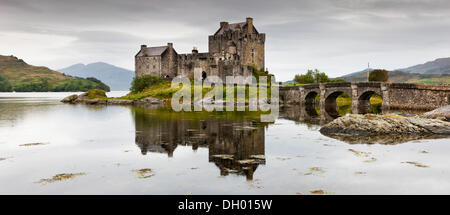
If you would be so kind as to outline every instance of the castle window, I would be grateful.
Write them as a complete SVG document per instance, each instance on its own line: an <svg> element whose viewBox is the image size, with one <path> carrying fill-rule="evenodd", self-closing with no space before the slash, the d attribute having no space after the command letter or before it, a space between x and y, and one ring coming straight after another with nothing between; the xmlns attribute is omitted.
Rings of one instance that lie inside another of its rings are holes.
<svg viewBox="0 0 450 215"><path fill-rule="evenodd" d="M254 64L254 57L255 53L253 48L251 51L252 64L253 62Z"/></svg>
<svg viewBox="0 0 450 215"><path fill-rule="evenodd" d="M202 74L202 78L204 81L207 77L207 75L205 71L203 71Z"/></svg>
<svg viewBox="0 0 450 215"><path fill-rule="evenodd" d="M153 69L157 68L155 67L157 66L153 65Z"/></svg>

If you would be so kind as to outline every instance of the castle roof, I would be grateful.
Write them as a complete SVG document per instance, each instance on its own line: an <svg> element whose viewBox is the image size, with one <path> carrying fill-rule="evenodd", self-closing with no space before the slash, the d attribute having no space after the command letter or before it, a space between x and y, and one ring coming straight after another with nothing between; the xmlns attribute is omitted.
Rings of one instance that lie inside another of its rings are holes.
<svg viewBox="0 0 450 215"><path fill-rule="evenodd" d="M240 28L240 29L244 29L243 28L246 24L246 22L242 22L240 23L235 23L229 24L226 26L220 28L216 33L216 35L219 35L224 33L229 30L234 31Z"/></svg>
<svg viewBox="0 0 450 215"><path fill-rule="evenodd" d="M169 46L161 46L157 47L149 47L145 48L145 52L143 54L141 50L137 55L139 57L146 55L144 56L159 56L163 54L164 52L168 47Z"/></svg>
<svg viewBox="0 0 450 215"><path fill-rule="evenodd" d="M233 32L239 29L241 30L245 29L245 28L247 24L246 22L241 22L239 23L231 23L225 26L220 27L219 30L213 35L221 35L225 33L226 32L231 30ZM259 32L254 28L253 26L254 32Z"/></svg>

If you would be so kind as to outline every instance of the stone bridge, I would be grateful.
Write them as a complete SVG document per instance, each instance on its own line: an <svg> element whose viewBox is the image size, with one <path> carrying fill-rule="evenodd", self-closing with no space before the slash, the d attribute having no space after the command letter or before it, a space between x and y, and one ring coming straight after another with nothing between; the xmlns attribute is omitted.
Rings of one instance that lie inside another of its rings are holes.
<svg viewBox="0 0 450 215"><path fill-rule="evenodd" d="M332 117L337 117L338 115L336 108L336 98L342 94L345 93L352 97L352 113L367 113L370 109L370 97L375 93L381 96L383 100L382 105L383 111L388 110L402 109L415 110L430 110L450 104L450 85L431 85L403 83L371 82L340 82L336 83L325 83L305 85L298 86L280 87L280 103L289 104L296 104L305 105L307 109L315 103L316 96L320 94L320 100L319 105L320 109L320 113L326 113Z"/></svg>

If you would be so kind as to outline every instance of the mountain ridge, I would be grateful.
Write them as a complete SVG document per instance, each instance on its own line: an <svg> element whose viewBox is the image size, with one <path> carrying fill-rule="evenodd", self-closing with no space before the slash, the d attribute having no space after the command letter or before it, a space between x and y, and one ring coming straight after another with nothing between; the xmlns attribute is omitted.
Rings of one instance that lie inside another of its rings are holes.
<svg viewBox="0 0 450 215"><path fill-rule="evenodd" d="M401 69L396 70L406 72L410 73L431 74L450 74L450 57L446 58L439 58L432 61L425 62L425 63Z"/></svg>
<svg viewBox="0 0 450 215"><path fill-rule="evenodd" d="M88 91L86 90L98 88L109 92L110 88L100 81L94 78L81 78L69 76L42 66L36 66L27 64L24 60L18 58L12 55L8 56L0 55L0 91L9 92L9 91L28 92L44 92L53 91L57 92L66 91Z"/></svg>
<svg viewBox="0 0 450 215"><path fill-rule="evenodd" d="M70 75L80 77L94 77L100 80L110 86L112 90L128 90L134 77L134 72L114 65L103 62L94 62L87 64L79 63L57 70L60 72Z"/></svg>

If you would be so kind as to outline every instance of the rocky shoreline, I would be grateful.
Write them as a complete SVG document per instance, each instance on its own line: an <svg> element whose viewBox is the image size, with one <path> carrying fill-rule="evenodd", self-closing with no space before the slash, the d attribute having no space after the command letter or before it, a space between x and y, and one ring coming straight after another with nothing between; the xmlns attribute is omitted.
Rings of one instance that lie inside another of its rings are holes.
<svg viewBox="0 0 450 215"><path fill-rule="evenodd" d="M355 114L351 114L341 117L340 117L325 125L319 131L324 134L360 135L367 135L371 136L384 135L450 135L450 122L437 119L431 119L420 116L404 116L393 114L380 115L370 114L361 115Z"/></svg>
<svg viewBox="0 0 450 215"><path fill-rule="evenodd" d="M87 93L82 93L84 94L78 95L74 94L67 97L60 101L64 103L75 104L99 105L136 105L157 104L165 104L166 102L165 100L149 97L139 100L130 100L114 98L101 97L97 98L93 98L89 97Z"/></svg>

